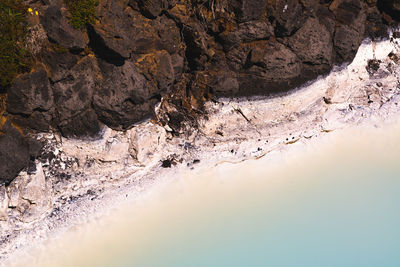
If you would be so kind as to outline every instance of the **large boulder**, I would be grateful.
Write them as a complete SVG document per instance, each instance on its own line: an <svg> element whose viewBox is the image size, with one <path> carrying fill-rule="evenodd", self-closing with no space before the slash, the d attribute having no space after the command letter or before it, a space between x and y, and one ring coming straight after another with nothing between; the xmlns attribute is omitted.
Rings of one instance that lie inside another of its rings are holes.
<svg viewBox="0 0 400 267"><path fill-rule="evenodd" d="M397 0L378 0L377 3L378 6L380 10L388 14L395 20L400 21L400 2Z"/></svg>
<svg viewBox="0 0 400 267"><path fill-rule="evenodd" d="M239 23L236 27L229 28L222 32L219 36L221 39L226 50L228 50L233 46L235 46L245 42L251 42L257 40L268 39L274 35L274 29L269 21L265 21L259 20L261 21Z"/></svg>
<svg viewBox="0 0 400 267"><path fill-rule="evenodd" d="M302 26L310 15L311 11L303 4L308 1L288 0L272 0L267 6L267 12L270 19L274 22L275 33L277 37L283 37L292 35L294 32ZM316 2L314 6L319 6ZM309 1L310 3L316 1Z"/></svg>
<svg viewBox="0 0 400 267"><path fill-rule="evenodd" d="M100 67L104 78L101 87L95 92L93 104L97 114L102 122L112 128L120 130L129 128L135 123L141 120L152 113L153 106L158 100L159 93L155 87L149 87L145 76L141 74L137 66L132 61L126 61L124 65L119 67L104 61L100 61Z"/></svg>
<svg viewBox="0 0 400 267"><path fill-rule="evenodd" d="M82 50L85 48L89 41L88 37L81 31L73 28L68 19L69 15L66 8L57 2L51 5L50 5L45 13L41 18L41 22L43 26L47 33L49 40L69 49L74 50Z"/></svg>
<svg viewBox="0 0 400 267"><path fill-rule="evenodd" d="M76 137L87 136L95 136L100 131L100 127L98 119L95 113L91 108L93 96L94 92L99 89L99 78L100 72L97 66L97 62L91 55L83 58L68 72L68 76L64 79L58 82L53 85L55 109L56 109L54 122L60 129L64 136L72 136Z"/></svg>
<svg viewBox="0 0 400 267"><path fill-rule="evenodd" d="M17 176L19 172L27 166L30 158L29 147L28 143L22 135L16 128L12 126L10 120L8 120L4 117L0 117L0 182L0 186L3 184L8 184Z"/></svg>
<svg viewBox="0 0 400 267"><path fill-rule="evenodd" d="M306 79L314 79L319 75L328 72L333 64L333 46L332 41L333 32L328 31L331 30L319 22L321 21L319 19L310 17L302 27L292 36L288 38L288 46L294 54L296 54L299 59L303 64L302 69L302 76Z"/></svg>
<svg viewBox="0 0 400 267"><path fill-rule="evenodd" d="M282 91L283 88L293 88L299 85L299 82L302 70L301 62L296 54L284 45L278 42L270 42L265 46L254 47L250 52L247 58L246 65L246 71L242 71L239 75L239 94L247 95L254 94L270 94Z"/></svg>
<svg viewBox="0 0 400 267"><path fill-rule="evenodd" d="M230 0L229 3L230 7L235 14L237 15L238 19L242 22L247 21L256 20L260 19L263 14L265 13L265 9L267 4L267 0Z"/></svg>
<svg viewBox="0 0 400 267"><path fill-rule="evenodd" d="M337 24L333 41L336 54L335 58L335 62L339 64L352 61L364 37L366 18L366 13L362 6L362 2L359 0L336 0L331 4L330 9L335 13Z"/></svg>
<svg viewBox="0 0 400 267"><path fill-rule="evenodd" d="M105 0L100 6L98 10L99 19L100 21L89 30L89 35L91 39L91 44L98 56L107 60L107 53L115 53L115 57L120 57L123 59L129 59L132 53L146 53L154 51L160 44L160 41L156 30L151 24L151 20L139 14L141 13L130 8L126 8L120 1L109 0ZM112 59L107 61L113 63ZM119 65L123 65L122 61Z"/></svg>
<svg viewBox="0 0 400 267"><path fill-rule="evenodd" d="M140 9L144 15L150 18L154 18L160 15L163 11L168 9L172 7L175 3L176 5L176 0L140 0ZM138 2L134 0L130 0L130 5L135 5L131 2Z"/></svg>
<svg viewBox="0 0 400 267"><path fill-rule="evenodd" d="M62 49L56 51L53 49L47 48L49 49L44 50L42 54L43 54L43 62L46 66L48 71L49 78L52 83L56 83L64 79L68 76L71 69L78 63L79 58L80 57L76 55Z"/></svg>
<svg viewBox="0 0 400 267"><path fill-rule="evenodd" d="M170 88L174 81L174 70L171 57L168 52L162 50L154 53L142 55L136 61L136 65L140 70L141 73L146 77L147 81L150 91L149 95L154 95L158 93L164 93Z"/></svg>
<svg viewBox="0 0 400 267"><path fill-rule="evenodd" d="M12 86L8 92L7 103L7 109L9 113L16 114L25 115L29 116L36 110L47 111L53 107L53 95L47 75L46 71L39 65L36 70L32 71L31 73L25 74L16 79Z"/></svg>
<svg viewBox="0 0 400 267"><path fill-rule="evenodd" d="M329 68L332 63L333 45L331 41L332 37L332 33L323 25L320 24L318 19L314 18L309 18L305 24L288 40L288 44L290 48L298 57L302 62L313 65L325 65Z"/></svg>
<svg viewBox="0 0 400 267"><path fill-rule="evenodd" d="M54 102L53 92L45 69L41 66L37 66L32 72L23 75L17 78L11 88L9 89L7 99L7 111L12 114L15 115L13 119L18 125L25 126L38 131L45 131L49 130L49 126L53 118Z"/></svg>
<svg viewBox="0 0 400 267"><path fill-rule="evenodd" d="M85 57L69 71L68 76L64 79L58 82L53 85L54 95L54 100L57 111L57 119L61 122L76 116L90 107L94 91L96 90L98 86L97 75L98 73L96 61L91 57Z"/></svg>

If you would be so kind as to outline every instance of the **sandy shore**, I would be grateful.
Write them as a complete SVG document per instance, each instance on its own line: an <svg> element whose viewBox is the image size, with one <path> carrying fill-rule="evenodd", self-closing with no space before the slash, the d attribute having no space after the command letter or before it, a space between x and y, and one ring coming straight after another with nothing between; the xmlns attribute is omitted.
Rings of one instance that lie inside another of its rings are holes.
<svg viewBox="0 0 400 267"><path fill-rule="evenodd" d="M113 212L127 203L132 203L148 196L157 188L174 180L179 172L206 170L227 162L234 163L271 157L294 147L318 146L318 140L347 128L359 125L383 126L397 121L400 115L400 52L398 44L388 41L376 43L367 42L362 45L353 63L288 94L273 98L235 99L223 99L207 104L205 118L199 122L199 129L180 137L173 137L165 128L144 122L125 132L118 132L106 129L102 140L93 141L67 140L51 134L43 134L43 138L48 140L49 146L57 155L50 164L38 163L38 170L43 170L43 179L22 173L7 191L5 200L7 220L0 222L0 259L4 264L13 262L13 257L34 247L44 246L46 240L57 238L67 231L88 223ZM34 178L41 182L40 192L46 192L46 196L30 196L21 191L21 185ZM379 69L369 73L366 68L369 59L381 60Z"/></svg>

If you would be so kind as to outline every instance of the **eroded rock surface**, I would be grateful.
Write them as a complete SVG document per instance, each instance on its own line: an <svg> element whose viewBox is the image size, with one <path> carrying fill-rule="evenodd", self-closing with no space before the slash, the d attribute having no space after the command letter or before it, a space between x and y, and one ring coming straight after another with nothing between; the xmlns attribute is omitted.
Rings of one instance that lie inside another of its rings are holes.
<svg viewBox="0 0 400 267"><path fill-rule="evenodd" d="M18 174L22 170L28 166L29 158L29 145L27 141L17 129L11 125L10 121L8 120L2 126L0 121L0 185L7 184L11 182ZM4 120L1 116L0 120Z"/></svg>

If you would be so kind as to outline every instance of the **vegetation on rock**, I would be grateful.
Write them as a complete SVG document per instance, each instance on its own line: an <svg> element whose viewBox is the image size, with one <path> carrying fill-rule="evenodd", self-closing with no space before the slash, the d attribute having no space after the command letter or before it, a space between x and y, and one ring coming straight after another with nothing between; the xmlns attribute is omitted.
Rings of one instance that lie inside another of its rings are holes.
<svg viewBox="0 0 400 267"><path fill-rule="evenodd" d="M27 7L24 5L22 0L2 0L0 3L0 91L4 91L12 82L17 75L30 70L31 66L31 59L29 51L25 48L25 42L28 32L26 19L27 11Z"/></svg>
<svg viewBox="0 0 400 267"><path fill-rule="evenodd" d="M97 0L65 0L65 2L68 7L71 14L70 21L70 22L75 29L82 29L88 24L94 24L96 21L96 7L99 3L99 1Z"/></svg>

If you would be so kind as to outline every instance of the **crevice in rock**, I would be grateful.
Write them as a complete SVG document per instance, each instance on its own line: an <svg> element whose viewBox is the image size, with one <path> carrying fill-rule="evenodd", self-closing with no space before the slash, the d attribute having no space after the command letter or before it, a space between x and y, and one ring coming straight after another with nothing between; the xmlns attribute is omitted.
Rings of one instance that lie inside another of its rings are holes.
<svg viewBox="0 0 400 267"><path fill-rule="evenodd" d="M107 46L102 38L98 35L93 27L94 26L88 25L87 30L89 38L89 45L93 50L97 57L102 59L108 63L112 64L116 66L120 66L124 65L125 61L125 58L123 57L118 53L108 47Z"/></svg>
<svg viewBox="0 0 400 267"><path fill-rule="evenodd" d="M394 19L398 21L400 21L400 10L396 10L392 7L394 6L396 1L390 0L378 0L377 5L379 11L383 12L389 15Z"/></svg>

